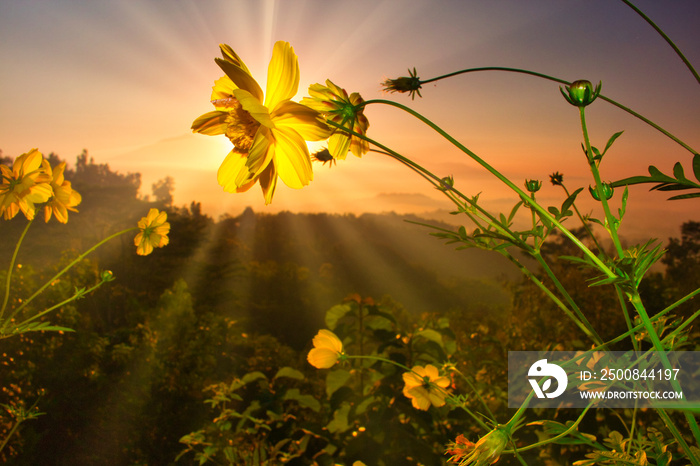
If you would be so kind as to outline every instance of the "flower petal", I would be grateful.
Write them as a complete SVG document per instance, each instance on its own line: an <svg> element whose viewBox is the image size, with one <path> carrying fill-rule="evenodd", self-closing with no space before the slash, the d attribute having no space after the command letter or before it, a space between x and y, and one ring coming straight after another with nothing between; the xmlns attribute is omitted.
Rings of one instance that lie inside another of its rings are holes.
<svg viewBox="0 0 700 466"><path fill-rule="evenodd" d="M276 147L274 153L274 160L279 176L286 185L295 189L300 189L304 186L308 185L313 178L313 173L310 156L307 146L304 140L297 132L290 128L282 126L273 130L276 143Z"/></svg>
<svg viewBox="0 0 700 466"><path fill-rule="evenodd" d="M256 181L246 166L247 157L233 149L227 156L219 168L217 174L217 178L218 182L226 192L242 192L248 190Z"/></svg>
<svg viewBox="0 0 700 466"><path fill-rule="evenodd" d="M216 58L215 60L218 65L237 87L248 92L254 96L261 102L263 99L263 92L259 85L246 69L241 68L235 64L223 59Z"/></svg>
<svg viewBox="0 0 700 466"><path fill-rule="evenodd" d="M300 77L297 57L289 42L279 41L274 46L271 60L268 68L268 72L265 102L265 106L269 108L274 108L281 102L292 98L297 93Z"/></svg>
<svg viewBox="0 0 700 466"><path fill-rule="evenodd" d="M323 121L318 112L308 107L292 101L283 101L270 113L275 126L287 126L294 129L304 140L311 141L319 141L327 139L332 134L332 129L327 126Z"/></svg>
<svg viewBox="0 0 700 466"><path fill-rule="evenodd" d="M274 128L274 124L270 116L268 109L260 103L260 100L250 93L242 89L237 89L233 91L234 95L241 105L242 108L249 113L257 121L261 124L269 128Z"/></svg>
<svg viewBox="0 0 700 466"><path fill-rule="evenodd" d="M314 348L310 350L307 356L308 362L315 367L321 369L325 369L330 368L335 365L338 360L338 353L326 348Z"/></svg>
<svg viewBox="0 0 700 466"><path fill-rule="evenodd" d="M273 196L275 191L278 177L276 169L274 164L268 164L267 168L260 174L259 179L260 185L262 189L266 205L269 205L272 201Z"/></svg>
<svg viewBox="0 0 700 466"><path fill-rule="evenodd" d="M217 135L224 134L228 125L226 121L229 115L229 112L223 111L212 111L199 116L192 124L191 128L193 132L208 135Z"/></svg>
<svg viewBox="0 0 700 466"><path fill-rule="evenodd" d="M276 145L275 137L271 130L262 125L257 131L247 157L246 166L251 175L256 178L260 176L263 171L267 168L268 164L272 161Z"/></svg>
<svg viewBox="0 0 700 466"><path fill-rule="evenodd" d="M328 149L334 159L345 160L351 145L351 140L350 136L346 133L342 132L339 130L329 138L328 145Z"/></svg>

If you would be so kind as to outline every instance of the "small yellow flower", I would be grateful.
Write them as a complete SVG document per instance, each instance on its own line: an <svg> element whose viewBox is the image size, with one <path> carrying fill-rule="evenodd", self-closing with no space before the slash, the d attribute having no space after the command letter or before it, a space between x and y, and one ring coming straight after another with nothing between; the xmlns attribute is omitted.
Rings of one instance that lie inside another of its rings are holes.
<svg viewBox="0 0 700 466"><path fill-rule="evenodd" d="M76 191L72 189L70 181L65 180L64 175L64 171L66 166L66 162L62 162L51 171L50 167L47 171L51 178L50 184L53 190L53 196L44 207L45 217L45 221L48 222L53 214L60 223L67 223L68 219L68 211L78 212L75 206L81 203L82 199L81 195Z"/></svg>
<svg viewBox="0 0 700 466"><path fill-rule="evenodd" d="M239 56L227 45L220 45L224 59L215 59L226 75L215 82L211 100L217 110L200 116L192 124L192 131L208 135L225 134L235 146L225 159L217 172L218 182L226 192L245 192L258 181L262 188L266 204L272 201L278 177L289 187L299 189L309 184L313 177L310 155L305 141L319 141L329 138L331 131L316 111L290 100L297 93L300 77L297 57L289 43L280 41L275 44L268 70L267 86L265 95Z"/></svg>
<svg viewBox="0 0 700 466"><path fill-rule="evenodd" d="M330 81L326 79L326 86L317 83L310 86L308 91L310 96L302 99L301 103L319 112L329 120L362 135L366 134L369 124L368 120L364 115L364 101L358 93L352 93L349 97L345 89L340 88ZM329 140L328 148L333 158L342 160L346 158L348 151L359 157L368 152L369 146L367 141L337 128Z"/></svg>
<svg viewBox="0 0 700 466"><path fill-rule="evenodd" d="M33 149L16 158L11 169L4 165L0 164L0 212L6 220L12 219L21 210L28 220L33 220L35 213L35 204L46 202L53 194L52 188L49 182L51 177L45 172L51 168L48 163L37 149Z"/></svg>
<svg viewBox="0 0 700 466"><path fill-rule="evenodd" d="M169 242L168 234L170 230L170 225L167 221L167 212L161 212L157 209L151 208L147 216L142 218L138 223L140 231L134 239L134 243L137 248L137 255L147 255L151 253L155 247L165 247Z"/></svg>
<svg viewBox="0 0 700 466"><path fill-rule="evenodd" d="M411 399L413 407L422 410L427 410L432 405L439 408L445 404L445 399L448 393L446 389L450 384L449 378L444 376L440 376L438 369L434 366L429 364L424 367L418 366L414 366L411 372L407 372L403 374L403 379L405 383L403 394L407 397Z"/></svg>
<svg viewBox="0 0 700 466"><path fill-rule="evenodd" d="M343 355L343 347L342 343L334 333L325 329L321 329L313 339L313 349L311 349L307 357L308 362L315 367L321 369L326 369L331 367L339 361Z"/></svg>

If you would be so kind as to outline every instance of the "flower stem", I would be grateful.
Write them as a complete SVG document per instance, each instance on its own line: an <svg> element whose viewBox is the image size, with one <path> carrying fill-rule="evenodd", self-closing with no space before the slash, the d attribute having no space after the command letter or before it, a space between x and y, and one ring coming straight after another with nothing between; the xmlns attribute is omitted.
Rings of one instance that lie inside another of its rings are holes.
<svg viewBox="0 0 700 466"><path fill-rule="evenodd" d="M694 68L690 62L670 38L666 35L662 29L658 27L655 23L629 0L620 0L634 10L638 14L662 36L666 42L670 45L686 66L692 74L696 80L700 83L700 76Z"/></svg>
<svg viewBox="0 0 700 466"><path fill-rule="evenodd" d="M499 180L520 196L521 199L526 199L530 196L497 170L459 142L437 125L419 113L410 108L396 102L377 99L366 101L364 104L378 103L392 106L401 109L414 116L429 126L488 171ZM605 274L610 278L614 278L615 274L573 234L551 215L548 211L535 201L531 201L530 204L541 216L545 218L554 225L566 236Z"/></svg>
<svg viewBox="0 0 700 466"><path fill-rule="evenodd" d="M619 257L623 257L623 249L617 232L618 228L617 221L611 213L608 201L604 193L603 185L597 163L594 160L587 128L585 116L585 107L579 107L581 125L586 152L586 156L596 185L596 190L603 208L609 233L614 244Z"/></svg>
<svg viewBox="0 0 700 466"><path fill-rule="evenodd" d="M20 237L15 247L10 263L7 274L6 281L5 290L5 294L2 307L0 309L0 325L3 325L2 319L4 315L9 300L11 279L14 266L21 244L29 228L33 222L33 219L29 220Z"/></svg>
<svg viewBox="0 0 700 466"><path fill-rule="evenodd" d="M477 68L471 68L462 70L427 80L421 80L420 83L423 84L458 75L472 72L489 71L502 71L518 73L530 75L567 85L571 85L571 82L558 78L544 74L528 70L508 67L481 67ZM640 114L608 97L599 93L599 98L617 107L656 129L693 154L699 154L697 151L669 132L660 126Z"/></svg>
<svg viewBox="0 0 700 466"><path fill-rule="evenodd" d="M99 247L114 238L123 234L140 229L137 227L132 227L113 234L102 240L80 255L50 279L38 290L30 297L23 302L7 319L9 321L23 309L27 305L47 288L53 282L58 279L75 265Z"/></svg>

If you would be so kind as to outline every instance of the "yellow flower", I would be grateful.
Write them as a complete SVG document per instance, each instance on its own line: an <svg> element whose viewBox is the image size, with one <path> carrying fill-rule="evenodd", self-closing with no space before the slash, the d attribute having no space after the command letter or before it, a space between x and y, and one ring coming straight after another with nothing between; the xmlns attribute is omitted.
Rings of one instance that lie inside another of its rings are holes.
<svg viewBox="0 0 700 466"><path fill-rule="evenodd" d="M16 158L11 169L4 165L0 164L0 212L6 220L11 219L21 210L28 220L33 220L35 213L35 204L45 202L53 195L52 187L48 183L51 178L46 172L51 167L36 148Z"/></svg>
<svg viewBox="0 0 700 466"><path fill-rule="evenodd" d="M72 189L70 181L65 180L64 175L64 171L66 166L66 162L61 162L51 171L50 166L47 171L51 178L50 184L53 190L53 196L44 207L45 217L45 221L48 222L53 214L60 223L67 223L68 219L68 211L78 212L74 207L81 203L82 199L81 195L76 191Z"/></svg>
<svg viewBox="0 0 700 466"><path fill-rule="evenodd" d="M308 91L311 97L306 97L302 99L301 103L320 112L329 120L353 131L359 134L365 135L369 126L369 122L363 113L364 107L364 101L358 93L353 93L349 96L345 89L340 88L330 81L326 79L326 86L317 83L310 86ZM368 152L369 148L368 142L358 137L336 129L329 140L328 149L334 158L342 160L346 158L348 151L359 157Z"/></svg>
<svg viewBox="0 0 700 466"><path fill-rule="evenodd" d="M167 218L166 212L161 212L157 209L151 208L146 217L143 217L138 223L139 232L134 239L134 243L137 248L137 254L146 256L151 253L155 247L161 247L166 246L169 242L168 234L170 230L170 224L166 222Z"/></svg>
<svg viewBox="0 0 700 466"><path fill-rule="evenodd" d="M228 45L220 45L224 59L215 59L227 76L215 81L211 100L217 110L202 115L193 122L192 131L209 135L225 134L235 146L225 159L218 171L218 183L228 192L244 192L259 181L262 188L266 204L272 201L278 177L289 187L299 189L307 185L313 178L310 154L305 141L319 141L329 138L330 130L316 111L290 100L298 91L299 73L297 57L289 43L280 41L275 44L268 70L267 84L264 99L262 90L238 55Z"/></svg>
<svg viewBox="0 0 700 466"><path fill-rule="evenodd" d="M414 407L421 410L427 410L432 405L439 408L445 404L445 399L448 393L446 389L450 384L449 378L444 376L440 376L438 369L434 366L429 364L424 367L418 366L414 366L411 372L407 372L403 374L403 379L405 383L403 393L406 397L410 398Z"/></svg>
<svg viewBox="0 0 700 466"><path fill-rule="evenodd" d="M331 367L339 361L343 355L343 347L342 343L334 333L325 329L321 329L313 339L314 348L310 350L307 359L310 364L319 369L326 369Z"/></svg>

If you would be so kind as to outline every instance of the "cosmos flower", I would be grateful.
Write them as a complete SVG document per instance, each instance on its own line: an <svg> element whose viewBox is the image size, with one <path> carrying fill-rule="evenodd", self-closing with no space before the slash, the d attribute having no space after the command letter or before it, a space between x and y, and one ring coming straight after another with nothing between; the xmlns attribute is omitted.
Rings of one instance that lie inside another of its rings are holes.
<svg viewBox="0 0 700 466"><path fill-rule="evenodd" d="M170 225L167 221L167 212L161 212L157 209L151 208L146 217L143 217L138 223L138 227L141 231L134 237L134 243L137 248L137 255L147 255L151 253L154 248L166 246L169 242L168 234L170 230Z"/></svg>
<svg viewBox="0 0 700 466"><path fill-rule="evenodd" d="M11 169L4 165L0 164L0 211L6 220L11 219L21 210L28 220L33 220L35 213L35 204L46 202L53 194L52 188L49 182L51 178L46 171L51 169L49 164L37 149L33 149L16 158Z"/></svg>
<svg viewBox="0 0 700 466"><path fill-rule="evenodd" d="M329 80L326 80L326 86L317 83L310 86L308 91L310 96L302 99L301 103L319 112L329 120L362 135L366 134L369 124L368 120L364 115L364 99L356 92L349 95L346 90L337 86ZM336 128L328 143L328 149L333 158L344 160L349 150L359 158L369 151L369 145L367 141Z"/></svg>
<svg viewBox="0 0 700 466"><path fill-rule="evenodd" d="M308 362L315 367L321 369L326 369L331 367L337 363L343 356L343 347L342 343L334 333L325 329L321 329L313 339L313 349L311 349L307 357Z"/></svg>
<svg viewBox="0 0 700 466"><path fill-rule="evenodd" d="M329 138L331 131L315 110L290 100L298 92L299 72L297 57L289 43L280 41L275 44L268 70L266 92L264 96L261 88L239 56L227 45L220 46L224 58L215 60L227 76L215 81L211 100L217 110L202 115L193 122L192 131L208 135L225 134L235 146L225 159L218 171L218 183L228 192L244 192L259 181L267 205L272 201L278 177L289 187L299 189L307 185L313 177L310 155L305 141L319 141Z"/></svg>
<svg viewBox="0 0 700 466"><path fill-rule="evenodd" d="M82 199L81 195L76 191L72 189L71 182L64 179L65 162L61 162L52 170L47 170L51 176L50 184L53 191L53 195L44 207L45 221L48 222L53 214L60 223L67 223L68 219L68 211L78 212L74 207L81 203Z"/></svg>
<svg viewBox="0 0 700 466"><path fill-rule="evenodd" d="M463 466L471 465L474 466L485 466L493 464L497 462L508 441L508 435L505 429L496 428L483 437L475 444L471 442L462 435L458 435L455 442L448 446L447 453L451 455L449 462Z"/></svg>
<svg viewBox="0 0 700 466"><path fill-rule="evenodd" d="M421 410L427 410L432 405L439 408L445 404L445 399L448 393L446 389L450 384L450 379L444 376L440 376L438 369L434 366L429 364L424 367L420 366L414 366L411 372L404 372L403 377L405 384L403 393L406 397L410 398L414 407Z"/></svg>

